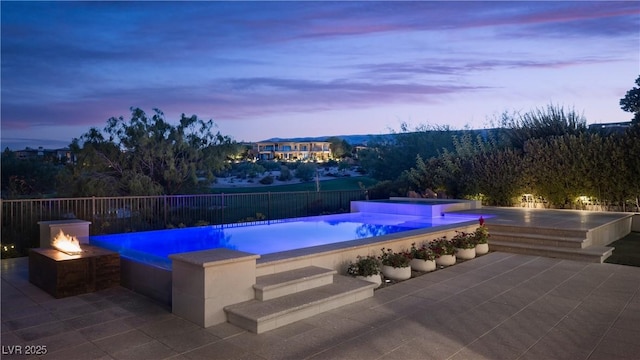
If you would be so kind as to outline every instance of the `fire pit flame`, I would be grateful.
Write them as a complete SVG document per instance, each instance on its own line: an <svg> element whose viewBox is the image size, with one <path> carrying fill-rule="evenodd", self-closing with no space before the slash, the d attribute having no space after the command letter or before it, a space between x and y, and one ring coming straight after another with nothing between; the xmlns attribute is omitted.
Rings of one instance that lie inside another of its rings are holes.
<svg viewBox="0 0 640 360"><path fill-rule="evenodd" d="M80 247L78 240L74 237L65 235L61 229L59 233L52 241L51 245L56 249L69 255L78 255L82 253L82 249Z"/></svg>

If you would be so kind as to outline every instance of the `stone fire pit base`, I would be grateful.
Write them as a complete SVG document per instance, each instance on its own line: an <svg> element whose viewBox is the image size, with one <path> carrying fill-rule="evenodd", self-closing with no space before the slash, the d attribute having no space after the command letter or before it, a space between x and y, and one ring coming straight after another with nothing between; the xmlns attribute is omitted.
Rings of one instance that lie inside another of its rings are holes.
<svg viewBox="0 0 640 360"><path fill-rule="evenodd" d="M31 249L29 255L29 281L56 298L62 298L96 291L119 285L120 281L120 257L118 253L98 247L84 244L82 247L83 253L79 255L69 255L52 248L41 248Z"/></svg>

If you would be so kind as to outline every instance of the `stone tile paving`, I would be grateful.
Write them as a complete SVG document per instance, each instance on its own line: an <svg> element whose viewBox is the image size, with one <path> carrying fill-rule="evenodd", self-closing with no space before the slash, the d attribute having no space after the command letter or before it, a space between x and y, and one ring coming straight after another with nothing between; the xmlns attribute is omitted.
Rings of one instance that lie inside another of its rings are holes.
<svg viewBox="0 0 640 360"><path fill-rule="evenodd" d="M227 323L203 329L172 314L168 308L121 287L63 299L55 299L28 282L27 258L2 260L1 316L2 359L35 359L39 356L8 354L20 347L24 352L27 345L46 345L48 353L40 358L49 359L222 359L240 360L257 359L500 359L638 359L640 350L640 268L608 264L595 264L494 252L475 259L376 290L374 297L260 335L252 334Z"/></svg>

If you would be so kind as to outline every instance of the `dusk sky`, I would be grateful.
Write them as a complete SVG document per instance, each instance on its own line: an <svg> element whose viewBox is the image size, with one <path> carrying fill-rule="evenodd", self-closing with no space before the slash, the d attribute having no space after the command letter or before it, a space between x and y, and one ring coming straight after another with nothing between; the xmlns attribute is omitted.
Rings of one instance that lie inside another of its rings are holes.
<svg viewBox="0 0 640 360"><path fill-rule="evenodd" d="M292 137L388 133L404 122L410 125L448 125L456 129L489 127L491 119L508 110L525 112L552 104L584 114L588 124L629 121L633 115L620 110L619 102L640 74L640 2L555 2L427 2L76 2L1 2L1 146L16 150L28 147L62 148L94 126L102 130L111 116L130 118L130 107L139 107L152 115L154 107L162 110L174 125L183 113L213 120L221 133L239 141L257 141L275 137Z"/></svg>

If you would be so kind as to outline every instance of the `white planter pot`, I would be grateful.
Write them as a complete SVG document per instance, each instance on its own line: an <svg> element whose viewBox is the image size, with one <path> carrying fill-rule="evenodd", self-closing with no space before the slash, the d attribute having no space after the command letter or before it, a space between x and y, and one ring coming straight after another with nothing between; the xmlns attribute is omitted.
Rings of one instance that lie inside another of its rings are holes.
<svg viewBox="0 0 640 360"><path fill-rule="evenodd" d="M432 271L436 269L436 265L435 260L411 259L410 264L411 269L418 271L424 272L428 272Z"/></svg>
<svg viewBox="0 0 640 360"><path fill-rule="evenodd" d="M456 256L454 255L442 255L439 257L437 257L435 261L437 265L442 266L447 266L454 265L456 262Z"/></svg>
<svg viewBox="0 0 640 360"><path fill-rule="evenodd" d="M456 257L465 260L467 260L475 258L476 254L476 252L475 248L476 247L468 249L456 248Z"/></svg>
<svg viewBox="0 0 640 360"><path fill-rule="evenodd" d="M411 268L410 266L402 268L400 267L394 267L386 265L382 265L382 272L385 278L392 280L408 280L411 276Z"/></svg>
<svg viewBox="0 0 640 360"><path fill-rule="evenodd" d="M356 278L370 282L374 283L377 285L376 288L380 286L382 283L381 275L379 274L375 274L377 275L365 276L356 276Z"/></svg>
<svg viewBox="0 0 640 360"><path fill-rule="evenodd" d="M483 243L485 244L477 244L475 248L476 254L477 255L482 255L488 253L489 249L489 247L488 243Z"/></svg>

